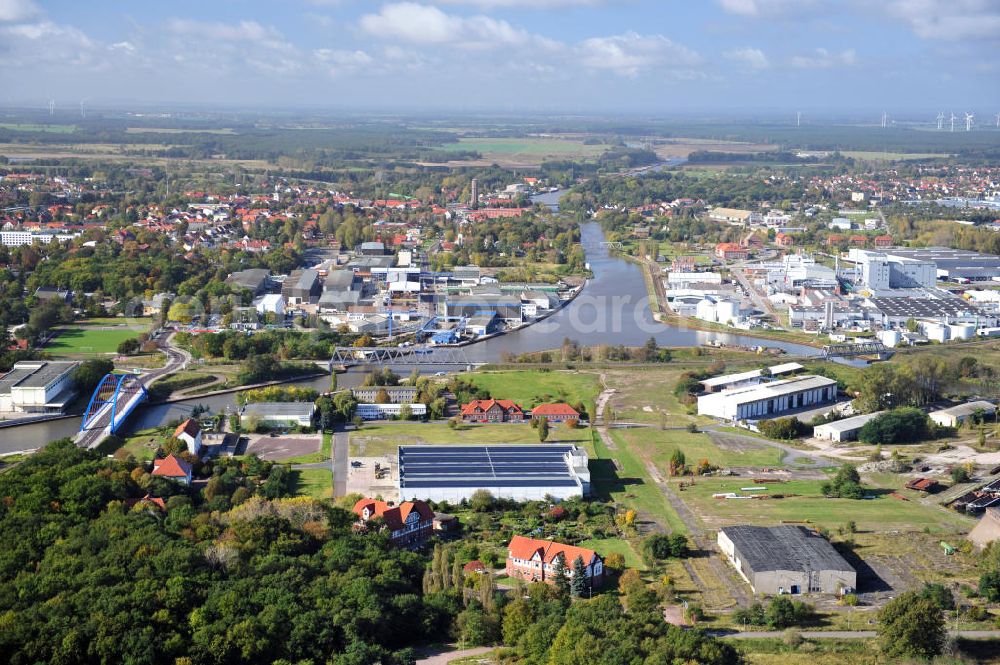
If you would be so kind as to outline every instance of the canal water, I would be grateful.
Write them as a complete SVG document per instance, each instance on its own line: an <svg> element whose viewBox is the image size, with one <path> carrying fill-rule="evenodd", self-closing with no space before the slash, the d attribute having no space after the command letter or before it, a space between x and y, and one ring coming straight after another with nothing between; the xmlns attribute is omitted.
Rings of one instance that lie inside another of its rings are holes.
<svg viewBox="0 0 1000 665"><path fill-rule="evenodd" d="M581 239L593 276L574 300L561 310L541 322L463 348L470 362L499 362L509 355L559 348L567 337L585 346L609 345L641 346L652 336L660 346L673 347L697 346L718 341L727 345L760 346L780 348L793 355L809 356L819 354L815 348L796 344L771 341L727 333L707 332L657 322L653 319L642 270L635 264L610 254L604 243L604 233L597 222L588 222L581 225ZM202 405L217 413L235 410L235 394L191 399L169 404L141 406L127 423L130 431L152 427L189 416L195 407ZM58 438L75 435L82 421L76 417L0 429L0 453L34 449ZM338 375L338 387L356 387L363 379L365 372L356 371ZM329 376L299 381L295 385L326 391L330 386ZM561 191L536 196L536 201L557 204Z"/></svg>

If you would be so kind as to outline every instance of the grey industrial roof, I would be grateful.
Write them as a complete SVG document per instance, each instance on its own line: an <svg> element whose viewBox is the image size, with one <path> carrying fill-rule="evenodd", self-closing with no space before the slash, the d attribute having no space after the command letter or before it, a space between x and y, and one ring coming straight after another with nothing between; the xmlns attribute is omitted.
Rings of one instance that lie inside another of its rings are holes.
<svg viewBox="0 0 1000 665"><path fill-rule="evenodd" d="M343 269L339 270L334 270L328 273L323 287L327 290L349 289L356 282L356 276L354 272L350 270Z"/></svg>
<svg viewBox="0 0 1000 665"><path fill-rule="evenodd" d="M249 414L255 414L262 417L275 416L307 416L311 414L315 408L313 402L259 402L246 404L243 411L244 415Z"/></svg>
<svg viewBox="0 0 1000 665"><path fill-rule="evenodd" d="M270 276L270 269L248 269L232 273L227 279L227 283L234 284L255 290Z"/></svg>
<svg viewBox="0 0 1000 665"><path fill-rule="evenodd" d="M945 414L953 416L967 416L972 415L977 411L981 409L989 414L995 411L996 407L993 403L982 400L977 400L954 406L933 412L935 414Z"/></svg>
<svg viewBox="0 0 1000 665"><path fill-rule="evenodd" d="M896 317L912 317L916 318L925 317L956 316L974 314L982 314L981 309L960 298L930 298L908 297L874 297L869 300L884 315Z"/></svg>
<svg viewBox="0 0 1000 665"><path fill-rule="evenodd" d="M361 292L356 290L328 290L323 292L319 299L318 303L321 307L326 306L332 306L341 307L356 304L360 301Z"/></svg>
<svg viewBox="0 0 1000 665"><path fill-rule="evenodd" d="M723 533L732 541L742 561L756 574L765 571L817 571L824 570L853 571L853 567L839 554L827 540L817 533L800 525L785 525L766 527L741 525L722 528Z"/></svg>
<svg viewBox="0 0 1000 665"><path fill-rule="evenodd" d="M744 387L740 387L724 390L715 394L720 396L733 397L737 396L744 401L753 401L761 399L768 399L812 389L825 387L831 385L836 385L836 381L825 377L814 375L806 375L798 377L786 379Z"/></svg>
<svg viewBox="0 0 1000 665"><path fill-rule="evenodd" d="M506 486L515 487L565 487L578 486L581 482L571 473L571 464L565 456L576 448L571 445L493 445L471 446L422 446L399 446L398 452L400 488L453 487L457 488Z"/></svg>
<svg viewBox="0 0 1000 665"><path fill-rule="evenodd" d="M869 421L884 413L883 411L876 412L855 416L815 426L814 431L822 429L827 429L832 431L841 432L841 433L861 428Z"/></svg>
<svg viewBox="0 0 1000 665"><path fill-rule="evenodd" d="M26 363L17 363L14 368L0 379L0 393L5 394L15 387L28 388L45 387L60 377L64 373L73 369L78 363L70 361L34 361Z"/></svg>

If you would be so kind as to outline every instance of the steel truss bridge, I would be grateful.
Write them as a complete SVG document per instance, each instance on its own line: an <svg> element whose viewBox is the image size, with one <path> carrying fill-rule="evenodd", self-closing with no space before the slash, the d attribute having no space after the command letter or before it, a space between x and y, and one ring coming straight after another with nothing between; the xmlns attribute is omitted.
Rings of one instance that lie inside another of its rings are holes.
<svg viewBox="0 0 1000 665"><path fill-rule="evenodd" d="M829 345L824 347L824 356L827 358L854 358L862 356L877 356L881 359L886 359L892 356L895 351L885 346L881 341L870 341L872 342L849 343Z"/></svg>
<svg viewBox="0 0 1000 665"><path fill-rule="evenodd" d="M76 440L78 445L92 447L111 434L115 434L137 406L148 399L147 391L139 378L133 374L120 374L110 373L104 376L96 388L87 406Z"/></svg>
<svg viewBox="0 0 1000 665"><path fill-rule="evenodd" d="M362 365L398 365L415 366L454 365L467 366L472 364L462 347L437 347L429 349L425 348L402 347L336 347L330 361L330 367Z"/></svg>

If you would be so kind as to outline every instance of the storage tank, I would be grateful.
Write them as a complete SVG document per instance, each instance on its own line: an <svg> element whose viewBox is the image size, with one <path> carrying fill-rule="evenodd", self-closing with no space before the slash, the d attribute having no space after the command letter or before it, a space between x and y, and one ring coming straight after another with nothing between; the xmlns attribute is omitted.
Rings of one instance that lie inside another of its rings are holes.
<svg viewBox="0 0 1000 665"><path fill-rule="evenodd" d="M884 331L879 331L877 335L879 339L886 347L893 348L899 345L902 338L901 333L896 330L882 330Z"/></svg>
<svg viewBox="0 0 1000 665"><path fill-rule="evenodd" d="M951 339L956 340L967 340L971 339L975 336L976 326L973 324L953 324L949 326Z"/></svg>
<svg viewBox="0 0 1000 665"><path fill-rule="evenodd" d="M720 300L716 307L716 315L719 322L726 324L739 321L740 317L740 306L738 302L730 300Z"/></svg>
<svg viewBox="0 0 1000 665"><path fill-rule="evenodd" d="M713 322L717 321L716 304L714 301L707 299L703 299L697 304L696 311L696 317L703 320Z"/></svg>
<svg viewBox="0 0 1000 665"><path fill-rule="evenodd" d="M936 323L928 323L923 326L923 333L929 340L941 343L948 341L950 333L949 328L947 325Z"/></svg>

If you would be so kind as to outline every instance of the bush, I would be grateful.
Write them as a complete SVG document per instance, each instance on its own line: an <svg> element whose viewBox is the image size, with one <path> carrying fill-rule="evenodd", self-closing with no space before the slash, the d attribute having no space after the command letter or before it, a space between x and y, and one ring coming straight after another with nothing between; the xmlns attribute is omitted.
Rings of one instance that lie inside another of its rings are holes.
<svg viewBox="0 0 1000 665"><path fill-rule="evenodd" d="M823 483L821 490L824 495L831 498L840 498L863 499L865 494L864 489L860 482L860 477L856 469L853 465L845 463L838 471L834 479L830 482Z"/></svg>
<svg viewBox="0 0 1000 665"><path fill-rule="evenodd" d="M670 558L679 558L685 556L688 550L688 545L687 538L681 534L655 534L648 537L643 543L642 547L644 556L651 561L662 560Z"/></svg>
<svg viewBox="0 0 1000 665"><path fill-rule="evenodd" d="M905 407L888 411L867 422L861 429L859 433L859 440L864 443L874 444L912 443L929 438L931 434L930 420L923 410L911 407Z"/></svg>

